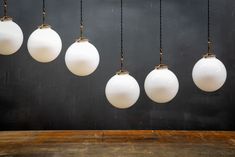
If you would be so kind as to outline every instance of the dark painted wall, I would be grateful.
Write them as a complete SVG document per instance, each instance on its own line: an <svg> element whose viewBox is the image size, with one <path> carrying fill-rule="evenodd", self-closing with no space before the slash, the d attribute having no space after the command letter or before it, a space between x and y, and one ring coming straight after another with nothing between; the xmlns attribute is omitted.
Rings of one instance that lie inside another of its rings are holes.
<svg viewBox="0 0 235 157"><path fill-rule="evenodd" d="M176 74L180 82L180 91L173 101L165 105L155 104L147 98L143 88L144 78L158 63L159 35L159 2L155 0L124 0L124 39L126 66L131 73L139 82L141 89L141 94L139 100L132 108L125 110L118 110L111 106L107 101L104 94L105 85L109 78L115 74L119 67L120 31L120 23L119 0L84 0L85 27L86 26L85 34L100 52L101 62L95 73L88 77L76 77L67 70L64 60L65 52L69 45L73 43L75 39L79 34L79 0L47 0L48 15L47 20L60 35L63 41L63 49L59 57L54 61L48 64L41 64L33 60L28 53L26 45L29 34L41 24L41 0L9 0L9 13L22 28L25 40L19 52L11 56L0 56L0 130L52 129L198 129L209 130L213 129L224 130L235 130L235 85L234 81L235 77L235 49L234 45L235 39L235 0L212 0L212 35L214 43L214 48L218 58L222 60L227 68L228 78L222 89L215 93L207 94L200 91L193 83L191 76L191 72L194 64L206 50L207 34L207 0L164 0L164 37L165 61Z"/></svg>

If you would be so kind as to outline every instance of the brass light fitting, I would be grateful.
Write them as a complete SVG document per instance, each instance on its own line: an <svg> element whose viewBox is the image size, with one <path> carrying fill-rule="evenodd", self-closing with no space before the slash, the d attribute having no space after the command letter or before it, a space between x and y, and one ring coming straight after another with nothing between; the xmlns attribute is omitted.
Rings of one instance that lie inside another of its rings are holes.
<svg viewBox="0 0 235 157"><path fill-rule="evenodd" d="M165 64L160 64L154 67L157 69L167 69L169 67Z"/></svg>
<svg viewBox="0 0 235 157"><path fill-rule="evenodd" d="M12 21L12 18L8 16L3 16L0 20L0 21L4 22L2 21Z"/></svg>
<svg viewBox="0 0 235 157"><path fill-rule="evenodd" d="M43 24L38 27L41 29L50 28L52 27L48 24Z"/></svg>
<svg viewBox="0 0 235 157"><path fill-rule="evenodd" d="M128 74L130 73L126 70L119 70L119 71L115 73L118 75L123 75Z"/></svg>
<svg viewBox="0 0 235 157"><path fill-rule="evenodd" d="M87 38L83 37L78 37L80 38L76 39L76 42L88 42L89 40Z"/></svg>
<svg viewBox="0 0 235 157"><path fill-rule="evenodd" d="M216 57L216 56L212 51L212 43L209 39L208 44L208 49L207 53L202 56L205 58Z"/></svg>

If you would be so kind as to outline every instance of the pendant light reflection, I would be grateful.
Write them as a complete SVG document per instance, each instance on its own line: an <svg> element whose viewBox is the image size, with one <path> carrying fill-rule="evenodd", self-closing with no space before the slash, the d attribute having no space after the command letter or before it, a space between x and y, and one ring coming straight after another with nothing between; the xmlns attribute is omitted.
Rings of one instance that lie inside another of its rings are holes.
<svg viewBox="0 0 235 157"><path fill-rule="evenodd" d="M84 1L80 0L80 13L81 17L80 22L80 38L68 48L67 52L66 50L65 61L66 65L70 72L71 72L75 75L80 76L86 76L92 74L97 68L99 64L100 59L99 54L95 46L90 43L87 39L83 37L83 27L84 29L83 22L83 2Z"/></svg>
<svg viewBox="0 0 235 157"><path fill-rule="evenodd" d="M13 21L11 17L7 16L7 0L4 0L4 15L0 20L0 54L5 55L9 55L13 54L19 50L23 42L23 33L20 27Z"/></svg>
<svg viewBox="0 0 235 157"><path fill-rule="evenodd" d="M30 54L36 61L43 63L47 63L52 61L56 59L60 53L62 48L62 42L60 37L57 32L52 29L50 25L46 24L45 23L45 18L46 14L45 9L45 0L43 0L43 24L31 34L28 40L27 46Z"/></svg>
<svg viewBox="0 0 235 157"><path fill-rule="evenodd" d="M120 63L121 61L120 71L115 74L107 83L105 89L105 94L110 104L111 104L115 107L121 109L126 109L134 105L137 101L139 97L140 93L140 88L138 83L135 79L135 78L130 75L127 71L123 69L124 54L123 51L123 5L122 0L121 1L121 58Z"/></svg>
<svg viewBox="0 0 235 157"><path fill-rule="evenodd" d="M171 71L168 69L167 65L163 64L162 63L163 52L162 45L162 1L160 0L160 63L159 65L155 67L155 69L150 72L146 77L144 85L145 91L148 97L153 101L159 103L166 103L170 101L177 95L179 87L179 83L177 78L175 74Z"/></svg>
<svg viewBox="0 0 235 157"><path fill-rule="evenodd" d="M225 67L223 63L219 60L216 57L213 53L212 50L212 44L210 36L210 0L208 0L208 50L206 54L194 65L192 73L192 77L194 82L197 87L203 91L208 92L213 92L218 90L222 87L226 80L227 76L227 72Z"/></svg>

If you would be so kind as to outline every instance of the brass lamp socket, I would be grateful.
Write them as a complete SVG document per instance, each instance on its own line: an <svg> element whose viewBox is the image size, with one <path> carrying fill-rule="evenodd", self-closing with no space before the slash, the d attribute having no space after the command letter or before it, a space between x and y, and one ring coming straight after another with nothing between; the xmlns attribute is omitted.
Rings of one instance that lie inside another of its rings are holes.
<svg viewBox="0 0 235 157"><path fill-rule="evenodd" d="M43 24L39 26L39 29L51 28L52 27L48 24Z"/></svg>
<svg viewBox="0 0 235 157"><path fill-rule="evenodd" d="M76 39L76 42L88 42L89 40L88 39L84 37L79 37L81 38Z"/></svg>
<svg viewBox="0 0 235 157"><path fill-rule="evenodd" d="M128 74L130 73L126 70L119 70L119 71L115 73L118 75L123 75Z"/></svg>
<svg viewBox="0 0 235 157"><path fill-rule="evenodd" d="M205 53L207 54L203 55L203 58L209 58L216 57L216 55L212 53Z"/></svg>
<svg viewBox="0 0 235 157"><path fill-rule="evenodd" d="M0 21L4 22L2 21L12 21L12 18L8 16L3 16L0 20Z"/></svg>
<svg viewBox="0 0 235 157"><path fill-rule="evenodd" d="M167 69L169 67L165 64L160 64L155 67L157 69Z"/></svg>

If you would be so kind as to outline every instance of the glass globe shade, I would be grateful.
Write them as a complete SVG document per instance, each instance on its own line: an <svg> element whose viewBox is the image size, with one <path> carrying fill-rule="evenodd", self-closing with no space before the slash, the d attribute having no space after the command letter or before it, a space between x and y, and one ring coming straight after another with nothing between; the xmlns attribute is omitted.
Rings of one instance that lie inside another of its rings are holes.
<svg viewBox="0 0 235 157"><path fill-rule="evenodd" d="M23 42L23 33L21 29L16 23L11 20L2 20L4 21L0 21L0 54L5 55L10 55L18 51L21 46Z"/></svg>
<svg viewBox="0 0 235 157"><path fill-rule="evenodd" d="M172 100L176 95L178 91L179 87L179 83L177 78L175 74L166 67L164 68L157 68L151 71L147 76L145 80L144 87L146 93L149 98L155 102L160 103L166 103Z"/></svg>
<svg viewBox="0 0 235 157"><path fill-rule="evenodd" d="M36 61L44 63L50 62L57 58L58 54L59 55L62 48L62 42L60 37L54 30L49 27L45 27L47 28L39 28L33 32L30 36L28 40L28 45L27 43L28 50L30 54Z"/></svg>
<svg viewBox="0 0 235 157"><path fill-rule="evenodd" d="M90 43L86 40L80 40L82 41L78 41L72 44L68 49L65 56L65 62L68 69L74 74L78 76L85 76L89 75L95 71L98 66L100 58L97 49Z"/></svg>
<svg viewBox="0 0 235 157"><path fill-rule="evenodd" d="M139 97L140 92L140 88L137 81L131 76L127 73L125 74L117 74L110 79L107 84L105 89L105 93L108 100L114 107L121 109L125 109L130 107L135 104Z"/></svg>
<svg viewBox="0 0 235 157"><path fill-rule="evenodd" d="M192 73L193 80L197 87L202 90L208 92L212 92L217 90L221 88L225 82L226 81L227 73L226 69L223 63L214 56L210 57L204 57L202 58L194 65Z"/></svg>

